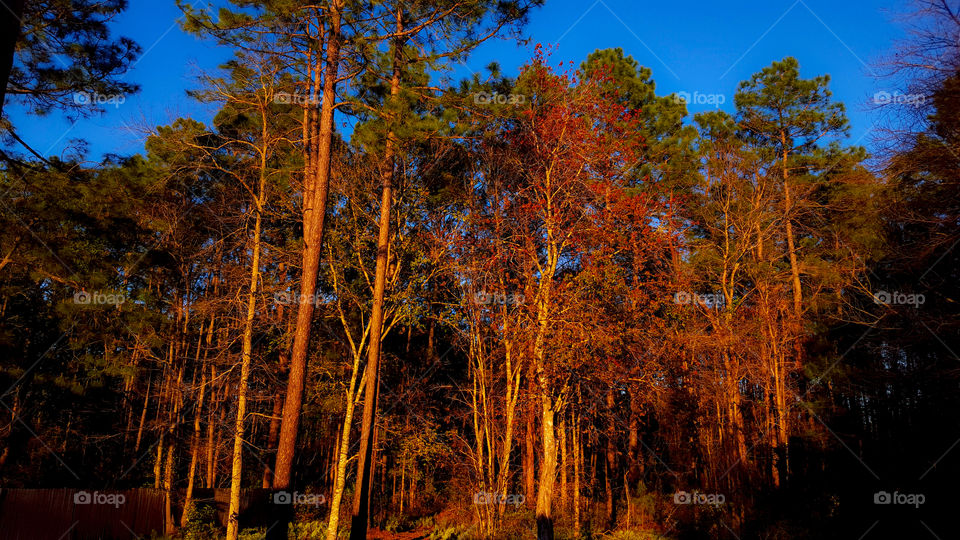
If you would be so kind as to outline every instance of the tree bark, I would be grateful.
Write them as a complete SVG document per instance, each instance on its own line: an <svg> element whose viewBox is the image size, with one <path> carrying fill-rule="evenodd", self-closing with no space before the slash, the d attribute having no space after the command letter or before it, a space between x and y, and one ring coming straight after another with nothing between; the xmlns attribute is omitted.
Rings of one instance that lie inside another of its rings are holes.
<svg viewBox="0 0 960 540"><path fill-rule="evenodd" d="M368 348L367 376L358 463L357 486L354 496L350 540L365 540L369 517L369 503L372 471L373 441L378 387L382 329L384 316L383 312L389 256L390 225L394 171L395 134L391 128L387 135L382 170L383 185L381 202L375 273L373 308L370 325L370 336ZM399 94L402 54L402 41L398 36L393 43L393 63L390 100L396 100ZM397 34L402 34L403 20L402 8L397 7L396 26Z"/></svg>
<svg viewBox="0 0 960 540"><path fill-rule="evenodd" d="M582 457L580 436L579 431L579 419L575 410L573 416L572 444L573 456L573 499L572 499L574 518L574 534L580 535L581 525L580 521L581 519L580 510L581 506L580 493L580 481Z"/></svg>
<svg viewBox="0 0 960 540"><path fill-rule="evenodd" d="M330 30L327 37L326 68L323 80L323 92L320 119L317 160L312 171L316 178L305 178L303 222L304 230L304 248L302 262L301 284L295 333L291 354L286 396L284 401L273 483L274 489L286 489L290 484L306 377L306 364L314 306L314 297L323 239L330 175L333 133L334 111L341 42L341 20L343 9L343 0L333 0L328 11ZM310 152L309 145L304 152Z"/></svg>
<svg viewBox="0 0 960 540"><path fill-rule="evenodd" d="M541 393L543 452L537 496L536 518L537 524L537 540L553 540L554 536L552 516L552 505L556 475L556 449L554 419L555 414L553 401L542 387Z"/></svg>
<svg viewBox="0 0 960 540"><path fill-rule="evenodd" d="M175 530L175 525L173 515L173 492L172 487L175 444L175 439L172 434L168 438L169 442L167 446L166 459L163 483L163 488L165 496L165 534L169 536L174 534Z"/></svg>
<svg viewBox="0 0 960 540"><path fill-rule="evenodd" d="M191 459L188 471L188 481L180 523L181 527L185 527L189 520L196 475L196 471L200 450L201 419L206 385L206 375L205 364L199 367L202 373L198 399L195 411L193 436L191 442Z"/></svg>
<svg viewBox="0 0 960 540"><path fill-rule="evenodd" d="M267 448L272 450L277 448L284 401L284 387L278 385L273 400L273 405L269 424ZM282 303L278 309L278 321L286 320L286 327L285 336L290 336L285 339L284 346L280 353L277 369L278 376L282 380L283 375L288 371L289 356L292 345L293 318L286 313ZM271 461L275 461L275 455L274 460L264 459L264 470L262 484L262 489L270 489L273 485L274 471ZM282 262L280 268L286 282L289 276L288 272L283 270L285 266Z"/></svg>
<svg viewBox="0 0 960 540"><path fill-rule="evenodd" d="M148 385L145 394L143 407L140 418L134 450L135 455L139 451L141 444L144 426L148 410L149 404L150 392L152 384L152 376L147 375Z"/></svg>
<svg viewBox="0 0 960 540"><path fill-rule="evenodd" d="M567 491L568 470L567 447L567 427L565 419L565 415L561 414L559 425L560 462L560 511L561 515L566 511L567 505Z"/></svg>
<svg viewBox="0 0 960 540"><path fill-rule="evenodd" d="M267 149L262 147L261 151L259 192L255 204L255 216L249 291L247 299L247 310L242 341L241 366L241 377L236 391L237 399L237 410L232 460L230 497L227 528L227 540L234 540L238 539L239 527L240 493L242 480L242 456L249 374L251 366L253 323L256 312L256 296L260 275L261 227L262 211L266 174ZM263 118L263 130L266 131L266 122ZM262 140L266 141L266 135L264 131Z"/></svg>
<svg viewBox="0 0 960 540"><path fill-rule="evenodd" d="M530 402L526 408L526 424L524 438L523 463L525 500L530 504L534 504L536 500L536 494L535 477L536 473L535 444L535 401L532 397L536 395L532 375L528 387L528 394L531 398Z"/></svg>
<svg viewBox="0 0 960 540"><path fill-rule="evenodd" d="M605 484L607 528L612 531L616 526L617 517L614 484L614 480L617 476L616 471L616 433L615 410L615 395L612 386L608 391L606 397L606 402L608 418L608 423L606 440L605 463Z"/></svg>
<svg viewBox="0 0 960 540"><path fill-rule="evenodd" d="M211 387L211 392L209 408L207 432L206 455L206 464L205 487L211 489L216 487L215 480L215 448L216 444L215 437L215 423L214 419L217 408L216 406L214 389ZM211 364L210 371L210 380L212 385L216 380L216 367Z"/></svg>
<svg viewBox="0 0 960 540"><path fill-rule="evenodd" d="M282 397L279 393L273 397L273 405L268 429L267 448L274 448L278 445L280 422L283 406L283 401ZM263 476L261 486L264 489L270 489L273 484L273 480L274 476L272 467L267 461L264 465Z"/></svg>
<svg viewBox="0 0 960 540"><path fill-rule="evenodd" d="M165 535L173 535L175 531L175 526L172 509L173 505L173 479L174 457L176 446L176 426L179 425L181 410L182 397L180 387L181 389L183 371L179 369L175 387L177 389L170 393L177 396L167 433L167 442L166 459L163 478L163 488L165 495Z"/></svg>
<svg viewBox="0 0 960 540"><path fill-rule="evenodd" d="M788 246L788 254L790 263L793 292L793 300L794 314L799 318L802 308L802 293L799 266L796 251L793 227L792 222L792 207L793 203L789 183L788 150L786 146L787 141L785 132L781 132L781 143L783 148L782 161L782 165L784 197L784 213L786 234Z"/></svg>
<svg viewBox="0 0 960 540"><path fill-rule="evenodd" d="M346 398L346 410L340 438L340 442L336 452L337 458L336 474L331 499L331 504L326 535L326 540L336 540L338 534L340 511L346 480L346 470L349 457L349 450L350 434L356 402L354 396L357 387L360 355L355 354L350 384ZM402 481L401 483L401 514L402 510Z"/></svg>

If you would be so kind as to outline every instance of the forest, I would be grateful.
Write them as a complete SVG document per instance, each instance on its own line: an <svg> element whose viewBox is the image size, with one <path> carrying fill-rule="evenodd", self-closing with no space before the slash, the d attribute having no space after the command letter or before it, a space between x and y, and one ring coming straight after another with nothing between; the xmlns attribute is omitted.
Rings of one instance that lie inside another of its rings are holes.
<svg viewBox="0 0 960 540"><path fill-rule="evenodd" d="M953 0L912 0L905 34L876 65L885 89L870 101L879 126L870 140L852 140L849 108L831 89L849 73L810 73L800 55L769 59L717 106L690 113L691 101L712 98L658 90L653 73L622 48L600 48L580 59L527 33L530 18L553 9L545 0L221 0L214 9L176 0L178 32L230 56L217 70L198 73L186 98L216 109L211 122L188 116L145 129L141 151L129 153L44 152L23 133L27 122L43 125L55 114L86 122L142 89L127 73L148 50L113 27L128 0L0 0L0 457L0 539L166 538L557 540L950 538L959 529L951 513L960 477L960 183L960 3ZM526 55L518 73L493 64L462 78L456 66L493 39L514 43Z"/></svg>

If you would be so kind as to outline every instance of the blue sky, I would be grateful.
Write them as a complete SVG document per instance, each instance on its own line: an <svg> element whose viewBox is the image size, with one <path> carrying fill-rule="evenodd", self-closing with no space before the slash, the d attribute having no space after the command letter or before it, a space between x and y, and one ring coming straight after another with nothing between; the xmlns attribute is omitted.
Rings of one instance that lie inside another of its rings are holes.
<svg viewBox="0 0 960 540"><path fill-rule="evenodd" d="M834 98L846 103L852 126L850 142L869 146L877 117L867 105L877 91L897 92L890 82L875 77L876 63L905 34L897 16L908 2L888 0L748 0L665 2L645 2L638 0L547 0L545 6L534 13L525 31L532 43L555 44L552 60L580 62L596 48L621 47L641 64L651 68L660 95L683 91L700 101L687 107L692 113L719 107L730 111L737 83L783 56L797 56L804 77L830 73ZM114 32L135 39L145 52L125 78L142 86L139 94L125 97L123 104L109 105L106 114L72 123L57 115L41 118L27 117L11 106L8 110L23 139L46 156L63 154L75 138L89 143L88 159L99 160L106 152L126 155L143 151L143 128L166 124L182 116L208 122L214 111L189 99L184 91L195 87L195 74L215 67L230 57L230 51L183 33L175 21L181 15L173 0L131 0L131 7L115 21ZM496 40L483 44L464 65L457 66L453 77L467 77L473 72L484 73L484 66L497 60L507 75L514 75L530 56L531 47L518 47L514 41Z"/></svg>

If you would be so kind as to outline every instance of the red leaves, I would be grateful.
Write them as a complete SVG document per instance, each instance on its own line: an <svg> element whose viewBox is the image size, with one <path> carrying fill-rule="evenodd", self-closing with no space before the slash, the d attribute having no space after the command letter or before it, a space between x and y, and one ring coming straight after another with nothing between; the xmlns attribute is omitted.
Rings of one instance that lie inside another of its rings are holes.
<svg viewBox="0 0 960 540"><path fill-rule="evenodd" d="M630 352L646 346L636 341L641 333L623 330L626 322L644 321L663 295L655 271L670 240L653 226L667 211L648 174L639 190L638 170L646 160L646 140L641 136L642 112L624 105L616 96L606 73L581 74L560 63L557 72L546 64L547 52L538 44L533 60L522 69L517 90L529 96L527 107L513 118L502 138L503 144L486 147L481 159L483 191L493 202L476 209L484 218L472 220L460 248L471 254L468 282L475 288L522 290L528 302L505 309L499 306L478 307L492 325L500 317L514 318L511 327L535 332L539 316L550 319L548 334L551 368L601 369L578 344L591 343L618 357L631 358Z"/></svg>

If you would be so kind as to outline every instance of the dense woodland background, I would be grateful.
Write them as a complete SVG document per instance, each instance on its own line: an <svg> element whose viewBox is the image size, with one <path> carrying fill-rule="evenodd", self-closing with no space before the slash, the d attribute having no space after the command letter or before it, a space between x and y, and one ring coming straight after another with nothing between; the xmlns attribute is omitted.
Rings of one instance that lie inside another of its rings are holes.
<svg viewBox="0 0 960 540"><path fill-rule="evenodd" d="M679 96L657 94L652 72L616 48L571 61L531 44L529 61L516 78L504 77L494 64L483 77L452 81L445 70L488 38L521 37L525 18L541 1L435 0L290 2L236 0L215 16L184 4L183 28L236 53L232 62L198 80L193 97L220 107L211 126L186 118L152 129L143 154L89 163L83 156L48 158L33 151L4 116L0 216L0 487L157 488L168 495L167 533L193 538L247 535L233 518L224 532L192 497L201 488L231 488L234 518L242 490L259 487L323 497L323 503L280 506L276 517L296 537L365 537L367 527L443 538L581 538L949 538L960 462L958 301L960 122L960 8L947 0L919 1L911 41L892 45L884 84L914 98L876 107L886 126L872 154L850 143L844 105L831 98L829 75L801 76L801 58L778 59L739 86L732 109L689 116ZM136 44L110 34L108 20L126 0L5 2L20 19L6 18L3 44L6 105L81 116L96 110L75 96L113 96L137 91L120 77L141 51ZM923 495L921 505L874 504L879 492Z"/></svg>

